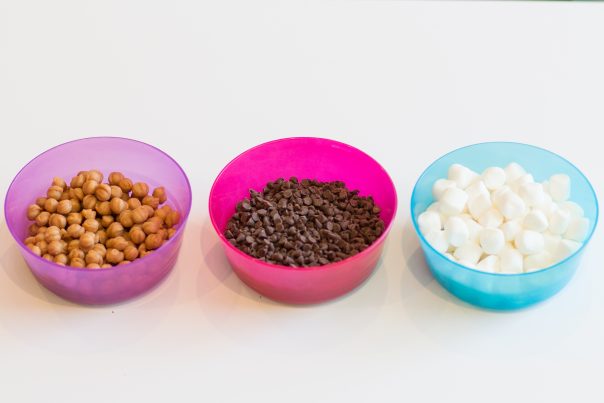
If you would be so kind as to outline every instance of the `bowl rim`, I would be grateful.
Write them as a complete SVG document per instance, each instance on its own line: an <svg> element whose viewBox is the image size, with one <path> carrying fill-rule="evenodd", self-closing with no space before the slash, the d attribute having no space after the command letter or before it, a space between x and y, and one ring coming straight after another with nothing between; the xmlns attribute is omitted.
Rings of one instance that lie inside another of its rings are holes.
<svg viewBox="0 0 604 403"><path fill-rule="evenodd" d="M415 183L411 197L410 204L410 212L411 218L415 231L422 242L435 253L455 266L476 273L498 277L509 277L539 275L545 272L551 271L570 260L582 252L591 239L597 226L599 215L599 205L596 193L590 181L577 166L565 158L556 153L534 145L525 143L509 141L493 141L476 143L457 148L444 154L436 159L424 170ZM433 248L431 244L427 241L419 229L416 217L413 212L418 184L432 167L438 162L449 155L464 149L489 144L512 144L534 149L551 155L574 168L585 181L592 194L595 205L595 211L594 224L591 231L582 243L580 248L562 260L548 267L530 272L516 273L495 273L483 271L459 264L459 263L448 258L442 253Z"/></svg>
<svg viewBox="0 0 604 403"><path fill-rule="evenodd" d="M38 154L22 167L14 177L9 186L6 193L4 205L4 211L5 221L11 235L18 245L35 259L42 263L49 264L53 267L74 271L87 272L104 273L115 270L122 270L125 268L118 265L110 267L112 268L96 269L82 268L58 264L47 260L33 253L15 233L7 218L8 218L8 196L12 190L16 180L27 167L36 160L49 152L69 144L91 140L105 139L110 140L122 140L134 143L138 143L161 153L174 163L184 178L187 185L187 190L188 194L187 198L189 207L184 215L182 213L181 225L178 227L174 236L166 241L158 250L170 244L174 240L179 238L184 229L192 208L192 190L190 182L184 170L176 160L168 154L160 149L154 146L139 140L117 136L92 136L71 140L54 146ZM128 264L129 268L146 264L156 255L152 253L144 257L136 259Z"/></svg>
<svg viewBox="0 0 604 403"><path fill-rule="evenodd" d="M395 185L390 176L383 166L376 160L368 154L361 150L348 144L335 140L326 138L309 136L297 136L276 139L264 142L245 150L237 155L224 166L216 177L213 183L209 193L208 209L211 222L214 229L223 245L240 256L270 269L275 269L301 271L333 270L351 263L353 259L357 259L370 253L377 248L384 242L396 220L396 215L398 207L398 197ZM226 238L218 226L212 213L213 201L212 201L215 188L218 182L229 167L250 152L259 148L272 144L284 142L292 142L310 139L324 141L343 147L350 149L367 157L382 171L390 183L394 198L394 208L392 212L392 218L380 236L368 247L362 251L341 261L319 266L297 267L288 266L269 263L249 255L232 245Z"/></svg>

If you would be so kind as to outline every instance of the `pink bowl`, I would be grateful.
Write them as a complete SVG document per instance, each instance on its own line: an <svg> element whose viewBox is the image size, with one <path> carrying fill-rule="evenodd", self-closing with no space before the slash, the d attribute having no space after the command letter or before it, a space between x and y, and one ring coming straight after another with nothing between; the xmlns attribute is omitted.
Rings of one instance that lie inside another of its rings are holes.
<svg viewBox="0 0 604 403"><path fill-rule="evenodd" d="M331 140L318 138L289 138L269 142L255 147L238 156L225 167L216 179L210 192L209 209L212 223L221 240L227 258L235 272L242 281L261 294L278 301L294 304L312 304L335 298L349 292L362 283L372 272L379 258L396 212L397 202L396 192L392 181L384 169L373 159L363 152L351 146ZM270 264L247 255L229 243L224 235L227 222L234 213L237 203L245 197L249 197L249 189L262 190L266 183L280 177L287 178L292 176L328 181L343 180L349 189L358 189L361 195L371 195L382 210L381 217L386 225L384 233L370 247L358 254L340 262L317 267L299 268Z"/></svg>
<svg viewBox="0 0 604 403"><path fill-rule="evenodd" d="M172 158L157 148L141 142L124 138L98 137L72 141L50 149L32 160L19 172L8 189L4 208L7 225L31 271L40 283L56 294L70 301L85 304L107 304L120 302L136 296L148 290L158 283L170 272L176 261L182 240L184 229L191 207L191 188L186 174ZM175 236L155 252L128 265L99 270L93 270L61 266L45 260L32 253L23 242L30 224L26 216L27 207L38 197L44 195L55 175L69 181L78 171L98 168L106 176L113 171L120 171L134 181L144 181L152 188L160 185L165 186L168 196L168 203L181 213L182 220Z"/></svg>

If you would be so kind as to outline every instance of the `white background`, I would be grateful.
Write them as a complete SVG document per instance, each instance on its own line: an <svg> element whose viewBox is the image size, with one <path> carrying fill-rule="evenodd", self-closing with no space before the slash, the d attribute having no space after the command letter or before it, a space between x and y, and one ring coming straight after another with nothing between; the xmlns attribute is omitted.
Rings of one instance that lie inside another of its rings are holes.
<svg viewBox="0 0 604 403"><path fill-rule="evenodd" d="M150 293L130 302L107 307L81 307L62 300L39 286L24 264L2 220L0 228L0 401L106 402L111 401L398 402L603 401L602 376L604 369L604 238L597 231L575 278L559 295L536 307L514 313L495 313L474 308L449 296L428 273L409 221L408 201L415 179L432 160L455 147L488 140L510 140L532 143L562 154L580 167L600 192L604 175L601 141L604 129L604 4L585 3L445 2L346 2L298 3L167 1L0 1L0 202L16 172L35 155L66 140L97 135L127 136L148 142L170 153L188 172L194 191L194 204L178 264L168 279ZM397 221L388 240L384 258L373 277L352 295L311 308L284 306L259 297L231 273L207 217L207 195L214 177L231 158L249 147L273 138L306 135L330 137L357 146L378 159L395 179L400 202Z"/></svg>

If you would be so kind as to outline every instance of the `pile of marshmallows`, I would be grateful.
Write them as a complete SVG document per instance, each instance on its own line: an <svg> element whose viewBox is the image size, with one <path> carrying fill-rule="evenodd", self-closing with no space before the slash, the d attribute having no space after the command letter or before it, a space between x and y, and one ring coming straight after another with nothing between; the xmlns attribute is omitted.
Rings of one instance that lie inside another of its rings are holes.
<svg viewBox="0 0 604 403"><path fill-rule="evenodd" d="M417 218L421 232L432 247L450 259L468 267L487 272L511 274L536 271L550 266L562 260L580 248L589 228L589 220L583 216L583 209L577 204L569 200L571 188L570 178L563 174L556 174L540 184L517 163L510 163L506 168L489 167L481 175L460 164L450 165L447 179L438 179L433 186L434 203Z"/></svg>

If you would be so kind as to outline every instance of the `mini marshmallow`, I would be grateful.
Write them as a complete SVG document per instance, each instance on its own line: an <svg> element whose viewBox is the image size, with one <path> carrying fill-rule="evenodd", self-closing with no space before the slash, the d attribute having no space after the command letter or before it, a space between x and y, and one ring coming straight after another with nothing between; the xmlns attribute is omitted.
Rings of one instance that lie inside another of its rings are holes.
<svg viewBox="0 0 604 403"><path fill-rule="evenodd" d="M504 171L506 175L506 183L512 183L525 174L526 172L522 166L517 163L513 162L509 164L504 168Z"/></svg>
<svg viewBox="0 0 604 403"><path fill-rule="evenodd" d="M441 231L433 231L426 234L425 237L426 241L437 251L441 253L445 253L449 249L449 245L447 241L445 236L444 231L440 230Z"/></svg>
<svg viewBox="0 0 604 403"><path fill-rule="evenodd" d="M524 173L526 174L522 175L514 181L514 185L518 187L518 188L523 185L526 184L530 183L534 183L534 179L533 175L529 173Z"/></svg>
<svg viewBox="0 0 604 403"><path fill-rule="evenodd" d="M503 222L503 217L501 213L497 210L492 208L485 212L480 216L478 221L481 225L485 227L496 228L500 226Z"/></svg>
<svg viewBox="0 0 604 403"><path fill-rule="evenodd" d="M440 231L442 229L441 218L439 213L432 211L426 211L419 215L417 220L419 225L420 230L423 235L425 235L430 232L436 231Z"/></svg>
<svg viewBox="0 0 604 403"><path fill-rule="evenodd" d="M465 189L466 192L470 198L474 197L474 196L482 194L491 196L490 195L490 193L485 184L482 180L478 180Z"/></svg>
<svg viewBox="0 0 604 403"><path fill-rule="evenodd" d="M493 255L489 255L482 259L476 266L476 268L482 271L493 273L500 271L500 260L499 256Z"/></svg>
<svg viewBox="0 0 604 403"><path fill-rule="evenodd" d="M504 249L499 256L500 260L500 272L508 274L517 274L523 272L523 257L521 253L517 250L513 248L504 248Z"/></svg>
<svg viewBox="0 0 604 403"><path fill-rule="evenodd" d="M558 234L560 235L566 232L571 221L571 215L569 211L565 209L561 208L557 208L549 215L549 231L554 234Z"/></svg>
<svg viewBox="0 0 604 403"><path fill-rule="evenodd" d="M554 256L562 239L561 235L551 233L547 231L543 233L544 243L544 251L550 252L549 253L553 256Z"/></svg>
<svg viewBox="0 0 604 403"><path fill-rule="evenodd" d="M427 211L431 211L440 212L440 202L434 202L425 210Z"/></svg>
<svg viewBox="0 0 604 403"><path fill-rule="evenodd" d="M504 233L500 229L494 228L484 228L479 235L479 239L480 245L486 254L494 255L500 253L503 249L505 245L505 240Z"/></svg>
<svg viewBox="0 0 604 403"><path fill-rule="evenodd" d="M444 253L444 256L448 259L454 261L458 260L453 256L453 255L447 252L448 253Z"/></svg>
<svg viewBox="0 0 604 403"><path fill-rule="evenodd" d="M441 203L439 202L435 202L430 205L426 211L430 211L435 212L440 215L441 224L445 222L448 218L447 214L442 213L441 208Z"/></svg>
<svg viewBox="0 0 604 403"><path fill-rule="evenodd" d="M440 210L443 214L451 216L452 215L456 215L461 213L464 211L468 197L467 193L460 189L456 188L448 188L443 195L440 201Z"/></svg>
<svg viewBox="0 0 604 403"><path fill-rule="evenodd" d="M503 224L500 227L504 235L506 242L513 242L522 229L523 229L521 219L515 219L513 220L507 221Z"/></svg>
<svg viewBox="0 0 604 403"><path fill-rule="evenodd" d="M565 239L574 240L572 241L582 242L585 238L588 232L589 228L589 219L582 217L571 220L566 231L563 236Z"/></svg>
<svg viewBox="0 0 604 403"><path fill-rule="evenodd" d="M551 197L544 188L544 190L541 202L535 205L534 208L538 209L542 211L543 211L546 216L550 216L558 207L553 201L552 197Z"/></svg>
<svg viewBox="0 0 604 403"><path fill-rule="evenodd" d="M469 216L461 216L464 221L468 229L469 233L469 241L476 242L477 244L480 231L483 229L483 226L478 223L473 219Z"/></svg>
<svg viewBox="0 0 604 403"><path fill-rule="evenodd" d="M432 193L434 197L436 200L440 200L444 194L445 191L450 188L455 187L457 186L455 182L451 180L445 179L439 179L435 181L435 182L432 189Z"/></svg>
<svg viewBox="0 0 604 403"><path fill-rule="evenodd" d="M522 222L524 228L530 230L536 231L538 232L542 232L548 229L549 224L549 220L543 212L539 210L533 210L527 214L524 218Z"/></svg>
<svg viewBox="0 0 604 403"><path fill-rule="evenodd" d="M448 219L445 223L444 230L447 241L451 246L458 247L464 244L468 240L469 236L469 232L468 228L463 219L457 216L453 216Z"/></svg>
<svg viewBox="0 0 604 403"><path fill-rule="evenodd" d="M457 263L461 264L463 266L474 269L475 267L476 269L476 265L474 262L466 260L459 260Z"/></svg>
<svg viewBox="0 0 604 403"><path fill-rule="evenodd" d="M574 253L579 250L582 244L578 242L566 239L562 239L559 243L557 249L555 253L555 257L556 261L560 261L568 257Z"/></svg>
<svg viewBox="0 0 604 403"><path fill-rule="evenodd" d="M496 201L500 200L503 195L510 191L511 191L511 187L507 185L506 185L501 188L496 190L491 193L493 202L495 203Z"/></svg>
<svg viewBox="0 0 604 403"><path fill-rule="evenodd" d="M454 181L460 189L465 189L470 185L478 178L478 174L470 169L460 164L454 164L449 167L448 174L448 179Z"/></svg>
<svg viewBox="0 0 604 403"><path fill-rule="evenodd" d="M551 253L547 251L542 251L542 252L524 257L524 260L523 264L525 272L530 272L540 270L548 267L552 265L553 261L553 257Z"/></svg>
<svg viewBox="0 0 604 403"><path fill-rule="evenodd" d="M473 242L469 241L457 248L453 254L460 262L463 261L472 263L474 266L478 262L483 253L482 248L477 244Z"/></svg>
<svg viewBox="0 0 604 403"><path fill-rule="evenodd" d="M530 255L535 254L541 252L544 248L544 239L542 234L538 232L529 230L522 230L518 235L515 240L515 245L519 252L524 255Z"/></svg>
<svg viewBox="0 0 604 403"><path fill-rule="evenodd" d="M576 203L571 201L564 201L560 203L557 206L569 212L571 216L571 220L573 218L583 217L584 215L584 211L582 207Z"/></svg>
<svg viewBox="0 0 604 403"><path fill-rule="evenodd" d="M539 183L529 182L531 183L524 183L518 187L518 194L524 201L528 206L537 206L543 203L546 194L543 189L543 186Z"/></svg>
<svg viewBox="0 0 604 403"><path fill-rule="evenodd" d="M549 191L554 201L560 202L567 200L570 196L570 176L563 174L555 174L550 177L549 182Z"/></svg>
<svg viewBox="0 0 604 403"><path fill-rule="evenodd" d="M494 190L499 189L505 185L506 181L506 174L503 168L497 167L490 167L485 170L482 175L482 178L486 187L490 190Z"/></svg>
<svg viewBox="0 0 604 403"><path fill-rule="evenodd" d="M526 205L522 198L509 189L498 194L496 198L495 195L493 201L495 205L499 210L504 217L509 220L520 217L525 213L526 209Z"/></svg>
<svg viewBox="0 0 604 403"><path fill-rule="evenodd" d="M481 193L476 195L470 196L467 203L468 209L470 213L474 219L479 219L480 216L488 210L492 208L492 204L490 195L487 191L487 194Z"/></svg>

